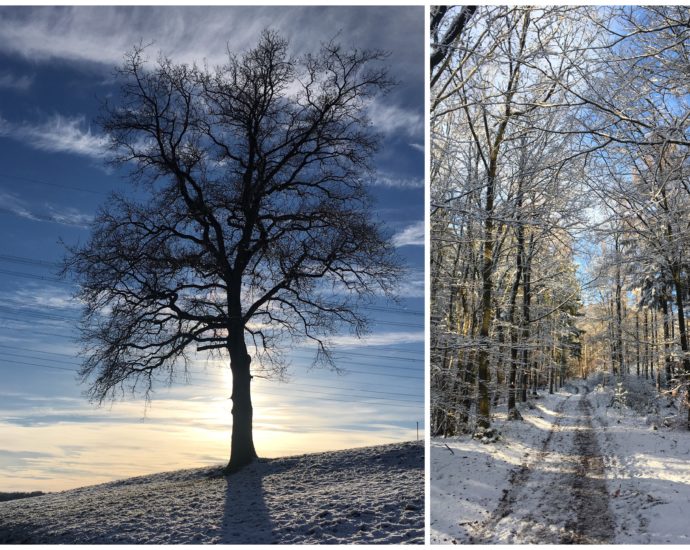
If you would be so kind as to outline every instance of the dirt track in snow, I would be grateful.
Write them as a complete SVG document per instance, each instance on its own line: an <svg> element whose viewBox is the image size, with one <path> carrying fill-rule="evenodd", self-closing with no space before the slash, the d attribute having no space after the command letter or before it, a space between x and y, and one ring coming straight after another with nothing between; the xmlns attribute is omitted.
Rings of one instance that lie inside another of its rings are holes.
<svg viewBox="0 0 690 550"><path fill-rule="evenodd" d="M509 489L504 492L498 506L490 517L474 528L472 538L475 543L552 544L604 544L612 541L614 534L614 524L609 507L609 496L605 480L604 462L592 423L591 408L587 398L587 386L577 386L572 388L575 393L564 399L557 408L548 434L534 456L512 472Z"/></svg>

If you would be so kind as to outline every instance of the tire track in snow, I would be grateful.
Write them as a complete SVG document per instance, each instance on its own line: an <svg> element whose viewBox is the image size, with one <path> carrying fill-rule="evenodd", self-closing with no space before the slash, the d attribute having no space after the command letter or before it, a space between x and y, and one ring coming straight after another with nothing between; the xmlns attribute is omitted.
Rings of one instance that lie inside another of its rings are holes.
<svg viewBox="0 0 690 550"><path fill-rule="evenodd" d="M580 463L571 483L573 497L576 505L576 521L566 525L567 531L560 543L603 544L611 541L614 535L614 523L609 508L609 496L605 479L605 469L604 462L592 424L591 407L585 394L580 397L578 404L582 424L580 428L575 434L575 449L580 457Z"/></svg>
<svg viewBox="0 0 690 550"><path fill-rule="evenodd" d="M476 529L473 539L481 543L606 543L613 538L613 523L609 510L609 499L605 480L604 463L592 425L591 410L586 395L575 388L578 395L576 400L568 396L557 406L555 420L535 459L514 470L509 480L510 486L501 499L494 513Z"/></svg>
<svg viewBox="0 0 690 550"><path fill-rule="evenodd" d="M510 517L523 489L530 477L534 469L534 465L542 462L549 452L549 446L554 435L558 431L566 403L570 396L563 400L556 410L556 418L536 458L530 464L526 461L518 468L512 471L509 480L509 489L505 491L495 511L481 524L477 526L472 538L477 543L484 544L493 542L498 524L505 518Z"/></svg>

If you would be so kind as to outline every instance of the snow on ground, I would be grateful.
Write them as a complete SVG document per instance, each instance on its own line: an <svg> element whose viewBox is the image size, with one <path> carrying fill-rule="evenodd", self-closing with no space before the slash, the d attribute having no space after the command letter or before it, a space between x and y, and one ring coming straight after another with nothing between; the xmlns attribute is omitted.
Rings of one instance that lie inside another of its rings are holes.
<svg viewBox="0 0 690 550"><path fill-rule="evenodd" d="M240 544L247 543L424 543L424 451L422 443L404 443L333 452L313 454L260 461L229 477L222 477L220 467L177 471L134 478L25 499L0 503L0 543L206 543Z"/></svg>
<svg viewBox="0 0 690 550"><path fill-rule="evenodd" d="M690 433L667 420L675 410L655 403L652 390L633 387L641 383L631 379L628 399L636 405L637 411L614 404L613 389L598 387L595 380L573 382L555 395L545 395L531 402L532 407L521 405L524 422L507 422L504 410L497 410L493 425L502 435L498 442L485 444L467 436L431 439L431 543L690 543L690 523L685 519L690 501ZM643 414L646 407L651 414Z"/></svg>
<svg viewBox="0 0 690 550"><path fill-rule="evenodd" d="M666 397L653 398L652 382L643 383L629 376L626 380L627 400L631 407L609 407L613 399L613 389L598 387L591 400L595 408L595 424L602 432L602 451L605 456L612 511L617 521L615 543L664 544L690 544L690 523L687 519L690 502L690 434L679 421L685 414Z"/></svg>
<svg viewBox="0 0 690 550"><path fill-rule="evenodd" d="M524 466L537 456L548 436L550 428L557 418L557 405L563 398L563 394L554 394L532 401L533 409L524 406L520 409L525 421L507 421L505 407L496 409L492 425L500 431L501 439L494 443L483 443L468 436L449 438L431 438L431 491L430 495L431 507L431 543L460 544L487 542L476 536L482 525L492 522L497 513L501 513L499 505L509 492L511 487L524 471Z"/></svg>

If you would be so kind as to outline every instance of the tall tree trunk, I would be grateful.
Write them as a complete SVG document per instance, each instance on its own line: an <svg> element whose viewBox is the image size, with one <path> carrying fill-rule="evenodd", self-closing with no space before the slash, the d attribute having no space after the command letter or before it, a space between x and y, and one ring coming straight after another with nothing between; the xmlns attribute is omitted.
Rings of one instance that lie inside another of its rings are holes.
<svg viewBox="0 0 690 550"><path fill-rule="evenodd" d="M554 394L554 364L556 360L556 354L557 352L556 347L555 330L551 333L552 343L552 348L550 356L549 365L548 378L549 376L549 394Z"/></svg>
<svg viewBox="0 0 690 550"><path fill-rule="evenodd" d="M649 367L649 362L650 358L649 353L649 329L648 310L649 309L645 308L644 313L644 338L645 344L644 367L644 371L645 379L648 379Z"/></svg>
<svg viewBox="0 0 690 550"><path fill-rule="evenodd" d="M257 458L253 440L253 411L251 399L251 375L250 370L251 358L247 352L243 327L232 327L229 338L232 376L232 416L233 422L231 440L231 453L229 462L226 468L226 472L235 472L250 463Z"/></svg>
<svg viewBox="0 0 690 550"><path fill-rule="evenodd" d="M650 375L652 380L654 380L654 368L657 363L659 354L658 351L657 324L657 311L655 307L651 312L652 330L652 360L650 363Z"/></svg>
<svg viewBox="0 0 690 550"><path fill-rule="evenodd" d="M673 277L676 293L676 305L678 320L678 330L680 338L681 349L683 358L683 373L685 380L686 391L688 391L688 377L690 377L690 358L688 355L688 340L684 312L684 300L683 302L684 290L679 267L675 267L673 271ZM688 406L688 420L687 418L688 429L690 429L690 406Z"/></svg>
<svg viewBox="0 0 690 550"><path fill-rule="evenodd" d="M518 330L515 324L515 317L517 297L523 270L524 244L524 228L520 220L520 211L522 207L522 181L520 180L517 203L518 214L517 221L518 225L517 232L517 238L518 248L516 256L516 273L510 297L509 316L510 331L511 337L511 353L508 398L508 419L518 419L520 416L516 408L517 379L518 371Z"/></svg>
<svg viewBox="0 0 690 550"><path fill-rule="evenodd" d="M561 366L559 380L559 389L563 387L565 380L567 368L568 355L568 351L567 346L565 340L562 345L561 356Z"/></svg>
<svg viewBox="0 0 690 550"><path fill-rule="evenodd" d="M493 215L494 199L494 191L495 173L488 176L485 210L486 216L483 249L482 284L482 298L481 302L482 314L482 320L480 330L480 338L481 342L478 354L478 418L477 423L479 428L488 428L490 424L490 410L491 406L489 385L490 381L490 359L488 347L492 316L493 267L494 233Z"/></svg>
<svg viewBox="0 0 690 550"><path fill-rule="evenodd" d="M623 340L623 334L622 295L622 281L621 270L620 251L619 238L616 234L615 245L617 266L616 271L616 286L615 290L616 312L616 340L618 371L619 376L622 376L626 371L624 363Z"/></svg>
<svg viewBox="0 0 690 550"><path fill-rule="evenodd" d="M496 382L492 400L492 406L494 407L498 406L501 394L501 386L505 383L505 378L503 370L504 368L503 361L504 363L504 350L506 342L505 333L505 328L500 324L496 328L498 344L498 355L496 361L495 374L496 372ZM501 313L498 313L498 309L496 306L497 314L497 318L500 318Z"/></svg>
<svg viewBox="0 0 690 550"><path fill-rule="evenodd" d="M532 255L534 251L534 234L530 232L530 237L525 250L525 259L523 269L523 292L522 315L522 349L521 358L522 382L521 401L526 403L528 390L528 375L530 354L528 348L528 341L530 337L530 326L531 304L531 269ZM531 370L532 395L537 397L538 374L535 360Z"/></svg>
<svg viewBox="0 0 690 550"><path fill-rule="evenodd" d="M494 241L495 237L494 214L495 187L499 170L499 153L504 140L507 126L514 114L512 110L512 100L517 88L520 72L522 54L525 48L530 20L530 10L525 10L523 18L522 30L519 39L519 48L515 56L515 62L511 63L504 104L505 108L503 119L499 122L494 139L490 142L488 159L484 159L487 174L483 248L482 283L482 298L481 302L482 322L480 331L481 345L478 356L478 428L486 428L490 427L490 394L489 390L490 372L488 344L492 317L492 303L494 259ZM479 147L481 146L473 127L470 123L470 128ZM472 119L468 113L468 123Z"/></svg>
<svg viewBox="0 0 690 550"><path fill-rule="evenodd" d="M640 376L640 336L639 317L639 313L637 310L635 313L636 344L636 374L639 379Z"/></svg>
<svg viewBox="0 0 690 550"><path fill-rule="evenodd" d="M461 403L462 407L459 419L459 424L465 428L463 429L467 431L470 420L470 412L472 408L474 388L476 384L476 378L475 369L473 368L474 362L474 352L469 352L469 357L466 363L464 372L463 385L461 392Z"/></svg>
<svg viewBox="0 0 690 550"><path fill-rule="evenodd" d="M671 376L671 361L669 344L670 339L669 315L667 298L663 296L661 301L663 317L663 336L664 340L663 344L664 352L664 361L665 381L664 385L668 387ZM660 390L660 372L658 372L659 388Z"/></svg>

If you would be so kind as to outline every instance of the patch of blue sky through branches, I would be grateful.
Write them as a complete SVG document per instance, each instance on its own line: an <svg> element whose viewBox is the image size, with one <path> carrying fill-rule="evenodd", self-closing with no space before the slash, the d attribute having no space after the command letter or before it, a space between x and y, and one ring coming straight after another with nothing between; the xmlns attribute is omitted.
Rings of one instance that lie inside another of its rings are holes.
<svg viewBox="0 0 690 550"><path fill-rule="evenodd" d="M406 266L397 304L381 297L368 306L371 332L359 341L348 333L335 338L335 358L342 375L327 369L310 369L316 349L307 344L290 347L287 381L256 378L253 383L255 443L260 456L271 457L415 439L424 429L423 297L424 193L424 20L422 7L80 7L0 7L0 344L0 491L52 491L157 471L225 463L229 450L231 380L227 361L210 361L200 352L190 368L189 382L155 385L149 408L140 396L98 406L89 403L75 374L79 366L77 328L81 305L73 299L74 286L57 276L56 264L65 256L64 244L85 243L95 211L112 191L131 192L126 170L106 166L105 136L95 122L102 99L117 99L119 87L112 70L135 44L146 43L153 58L160 51L176 62L205 62L211 67L224 63L227 48L238 53L255 45L263 28L271 27L289 39L292 52L300 56L335 36L343 46L389 50L387 64L398 86L369 105L369 118L383 139L368 188L375 201L375 216L383 223Z"/></svg>

